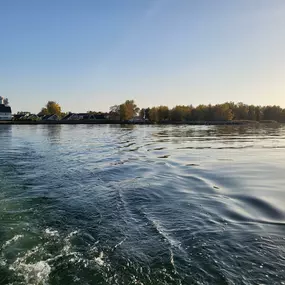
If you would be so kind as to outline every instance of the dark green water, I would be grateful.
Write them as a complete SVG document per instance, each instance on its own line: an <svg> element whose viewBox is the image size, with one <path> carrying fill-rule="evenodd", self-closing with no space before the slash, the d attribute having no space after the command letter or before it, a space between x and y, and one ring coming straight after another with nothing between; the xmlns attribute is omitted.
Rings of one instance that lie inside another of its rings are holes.
<svg viewBox="0 0 285 285"><path fill-rule="evenodd" d="M7 126L0 125L0 284L153 284L285 284L285 126L266 127L202 126L139 126L131 127L87 125Z"/></svg>

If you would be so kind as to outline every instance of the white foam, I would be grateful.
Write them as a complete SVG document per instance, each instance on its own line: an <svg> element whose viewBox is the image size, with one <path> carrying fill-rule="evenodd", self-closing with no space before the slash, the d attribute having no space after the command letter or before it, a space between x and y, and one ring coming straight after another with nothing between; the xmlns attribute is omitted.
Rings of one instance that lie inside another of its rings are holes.
<svg viewBox="0 0 285 285"><path fill-rule="evenodd" d="M156 228L159 233L163 238L169 242L171 246L175 247L180 249L181 245L181 243L170 236L166 231L159 223L158 221L153 220L151 221Z"/></svg>
<svg viewBox="0 0 285 285"><path fill-rule="evenodd" d="M36 246L35 247L30 250L29 250L22 256L17 258L14 262L14 263L9 266L9 269L15 272L19 277L23 278L24 284L35 285L43 285L48 284L49 275L51 271L51 267L49 266L48 262L43 260L33 263L28 262L29 259L43 249L41 248L43 247Z"/></svg>
<svg viewBox="0 0 285 285"><path fill-rule="evenodd" d="M48 228L46 229L45 230L45 234L51 236L59 236L59 234L57 230L53 230Z"/></svg>
<svg viewBox="0 0 285 285"><path fill-rule="evenodd" d="M95 258L95 261L98 265L103 266L104 264L104 259L103 261L104 254L102 250L97 258Z"/></svg>
<svg viewBox="0 0 285 285"><path fill-rule="evenodd" d="M6 264L6 260L5 260L1 258L0 259L0 266L3 266L3 268Z"/></svg>
<svg viewBox="0 0 285 285"><path fill-rule="evenodd" d="M174 255L172 249L171 248L169 249L170 253L170 262L172 265L174 269L175 273L177 273L176 268L174 261Z"/></svg>
<svg viewBox="0 0 285 285"><path fill-rule="evenodd" d="M51 268L47 262L45 261L40 261L36 263L32 263L32 264L25 263L25 258L19 258L10 266L10 270L12 270L16 272L20 275L24 277L26 284L35 285L42 285L47 284L51 270Z"/></svg>
<svg viewBox="0 0 285 285"><path fill-rule="evenodd" d="M74 232L69 233L65 239L64 240L65 245L64 246L62 250L63 254L67 255L71 253L71 245L72 247L70 239L79 232L77 231L72 231Z"/></svg>
<svg viewBox="0 0 285 285"><path fill-rule="evenodd" d="M77 234L78 233L77 229L76 231L74 231L67 235L69 236L65 237L68 239Z"/></svg>
<svg viewBox="0 0 285 285"><path fill-rule="evenodd" d="M24 236L22 235L15 235L14 237L7 241L3 244L2 249L3 249L7 248L10 244L17 241L18 240Z"/></svg>
<svg viewBox="0 0 285 285"><path fill-rule="evenodd" d="M123 243L127 238L125 237L124 239L114 246L114 250L115 249Z"/></svg>
<svg viewBox="0 0 285 285"><path fill-rule="evenodd" d="M39 244L28 250L22 255L17 258L9 267L9 269L14 271L17 276L23 280L21 284L38 285L42 285L49 284L49 277L52 270L52 266L55 261L63 257L67 258L71 264L82 264L85 268L91 265L95 265L106 268L109 267L107 259L103 251L102 251L97 248L99 241L96 241L92 247L90 247L90 253L92 257L86 259L81 253L74 250L72 241L78 233L78 231L72 231L62 239L62 235L57 231L51 228L47 228L42 232L47 236L53 237L43 244ZM46 252L46 246L54 242L54 239L59 239L59 241L62 245L61 249L58 253L58 255L51 255ZM5 247L13 242L23 237L22 235L18 235L5 243ZM125 238L114 247L116 248L122 244L127 239ZM46 256L46 258L37 259L41 256Z"/></svg>

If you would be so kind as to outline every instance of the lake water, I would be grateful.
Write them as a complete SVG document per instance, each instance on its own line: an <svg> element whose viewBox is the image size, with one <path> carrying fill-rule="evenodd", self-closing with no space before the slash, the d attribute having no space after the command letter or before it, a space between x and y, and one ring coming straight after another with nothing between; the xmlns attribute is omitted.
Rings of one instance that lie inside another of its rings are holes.
<svg viewBox="0 0 285 285"><path fill-rule="evenodd" d="M0 284L145 284L285 284L285 126L242 127L238 126L154 126L78 125L14 126L0 125Z"/></svg>

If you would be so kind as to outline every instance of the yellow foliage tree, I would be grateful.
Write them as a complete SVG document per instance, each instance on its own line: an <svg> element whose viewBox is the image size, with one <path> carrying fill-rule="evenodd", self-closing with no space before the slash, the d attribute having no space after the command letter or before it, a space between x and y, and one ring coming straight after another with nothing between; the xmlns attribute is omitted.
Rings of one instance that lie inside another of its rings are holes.
<svg viewBox="0 0 285 285"><path fill-rule="evenodd" d="M48 102L44 108L42 108L40 114L43 115L50 115L55 114L59 116L61 116L61 107L57 102L53 101L48 101Z"/></svg>

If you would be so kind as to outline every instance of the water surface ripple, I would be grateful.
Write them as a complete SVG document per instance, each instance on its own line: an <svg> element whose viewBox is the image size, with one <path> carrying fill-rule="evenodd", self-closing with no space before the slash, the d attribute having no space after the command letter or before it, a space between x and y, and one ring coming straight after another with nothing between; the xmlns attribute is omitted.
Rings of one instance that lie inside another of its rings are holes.
<svg viewBox="0 0 285 285"><path fill-rule="evenodd" d="M285 284L285 162L285 126L246 127L242 126L148 126L84 125L8 126L0 125L0 284L156 284Z"/></svg>

